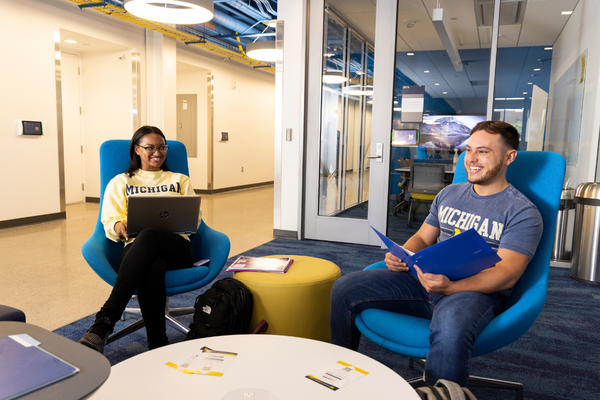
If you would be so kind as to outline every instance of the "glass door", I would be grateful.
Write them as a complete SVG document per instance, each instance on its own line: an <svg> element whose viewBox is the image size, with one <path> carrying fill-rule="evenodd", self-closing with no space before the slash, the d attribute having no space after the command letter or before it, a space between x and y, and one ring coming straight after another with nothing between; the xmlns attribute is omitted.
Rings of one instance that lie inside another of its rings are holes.
<svg viewBox="0 0 600 400"><path fill-rule="evenodd" d="M311 26L322 26L322 36L317 38L317 31L311 28L308 83L308 95L304 234L305 238L367 244L380 244L370 225L385 232L391 122L392 116L395 40L395 33L397 4L395 0L379 0L376 6L369 3L369 12L374 16L372 30L363 25L364 32L347 22L335 9L337 2L333 1L331 5L324 2L311 11Z"/></svg>

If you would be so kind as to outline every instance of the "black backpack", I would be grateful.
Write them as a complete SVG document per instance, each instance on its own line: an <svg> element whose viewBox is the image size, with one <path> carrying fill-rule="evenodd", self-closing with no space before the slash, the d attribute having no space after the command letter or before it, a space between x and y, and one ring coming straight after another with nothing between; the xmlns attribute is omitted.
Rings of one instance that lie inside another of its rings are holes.
<svg viewBox="0 0 600 400"><path fill-rule="evenodd" d="M241 334L245 334L249 333L249 326L253 308L253 296L244 284L232 278L224 278L212 284L212 287L197 297L195 303L195 311L186 340L220 335Z"/></svg>

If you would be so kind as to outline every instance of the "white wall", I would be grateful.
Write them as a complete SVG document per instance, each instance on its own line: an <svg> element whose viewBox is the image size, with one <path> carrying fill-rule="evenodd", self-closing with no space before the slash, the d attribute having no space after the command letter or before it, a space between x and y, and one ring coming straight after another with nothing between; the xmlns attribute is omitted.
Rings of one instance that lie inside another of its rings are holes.
<svg viewBox="0 0 600 400"><path fill-rule="evenodd" d="M208 175L208 166L207 162L208 158L207 133L208 124L207 120L208 94L207 75L210 71L202 68L194 67L178 62L177 77L177 94L197 94L197 126L198 130L197 143L197 157L188 159L190 174L192 185L195 189L207 189Z"/></svg>
<svg viewBox="0 0 600 400"><path fill-rule="evenodd" d="M214 174L213 189L219 189L272 181L274 173L274 152L273 143L275 114L275 75L264 71L256 70L249 66L231 61L223 61L223 56L206 52L199 48L178 43L177 61L209 70L214 75L214 130L213 134L214 148ZM229 132L229 141L220 141L222 132ZM208 142L199 138L199 145L203 146Z"/></svg>
<svg viewBox="0 0 600 400"><path fill-rule="evenodd" d="M100 194L99 151L100 145L105 141L111 139L130 139L133 132L132 101L131 62L128 52L120 51L109 51L105 52L98 52L82 53L81 63L82 75L83 130L84 144L85 196L99 198ZM125 60L120 60L123 54L127 54Z"/></svg>
<svg viewBox="0 0 600 400"><path fill-rule="evenodd" d="M275 182L274 230L299 232L301 227L301 220L303 169L304 116L305 56L305 45L307 0L280 0L278 4L278 19L283 20L285 25L284 38L283 78L282 87L277 89L282 91L282 126L277 128L275 134L276 172L279 182ZM292 129L292 141L285 141L285 131L288 127Z"/></svg>
<svg viewBox="0 0 600 400"><path fill-rule="evenodd" d="M586 63L584 99L580 131L579 152L579 159L576 166L568 166L567 177L574 189L581 182L593 182L595 178L598 155L598 142L600 123L600 109L598 83L600 64L600 25L597 21L600 16L600 3L596 0L580 0L564 29L553 47L552 70L550 84L550 104L546 132L549 132L552 113L552 101L554 85L564 73L586 49L588 50Z"/></svg>
<svg viewBox="0 0 600 400"><path fill-rule="evenodd" d="M126 24L90 10L81 11L75 3L63 1L46 2L41 0L19 1L2 1L2 11L0 15L0 32L5 39L0 44L0 50L4 62L0 63L0 110L0 138L7 148L1 165L5 171L13 171L5 177L6 187L15 189L0 191L0 221L57 213L60 212L59 173L56 91L54 53L54 33L66 29L120 44L126 48L143 48L144 40L143 29L130 24ZM39 138L16 137L16 120L21 118L37 119L44 122L45 134ZM111 125L111 111L118 113L120 108L111 109L111 97L102 102L103 121L108 136L116 134ZM129 113L131 109L131 95L129 95ZM86 151L94 153L94 149L87 147ZM93 185L85 185L90 189Z"/></svg>
<svg viewBox="0 0 600 400"><path fill-rule="evenodd" d="M61 213L59 186L59 160L54 49L54 32L68 30L112 43L125 51L107 51L103 53L81 53L86 197L99 197L98 147L104 140L115 138L129 139L133 133L131 51L140 52L141 92L139 107L142 124L153 123L164 129L167 138L175 138L177 77L176 64L180 58L189 64L211 70L215 76L215 139L221 130L230 132L231 138L228 143L215 142L215 189L273 181L274 75L236 62L223 63L217 54L188 49L180 42L91 9L80 10L75 3L65 0L0 0L2 9L0 13L0 32L5 38L0 44L0 52L4 57L0 67L0 137L7 148L0 165L10 173L5 176L5 190L0 191L0 221ZM39 138L16 137L16 121L21 118L44 121L45 134ZM206 183L193 177L195 187L201 187ZM232 80L237 81L236 90L231 89ZM199 143L206 144L206 137L199 137ZM117 60L123 54L127 55L127 61ZM207 174L200 170L198 176Z"/></svg>
<svg viewBox="0 0 600 400"><path fill-rule="evenodd" d="M33 12L31 22L15 17L20 13L27 12L30 7L14 2L2 5L0 16L0 32L4 38L0 43L0 52L3 60L0 64L0 141L4 146L3 156L0 162L0 166L4 172L3 185L4 189L0 191L0 220L7 220L43 214L60 213L59 195L56 102L54 62L54 43L53 26L43 21L38 12ZM44 121L44 136L35 138L16 136L18 119L28 119ZM19 38L19 41L9 39Z"/></svg>

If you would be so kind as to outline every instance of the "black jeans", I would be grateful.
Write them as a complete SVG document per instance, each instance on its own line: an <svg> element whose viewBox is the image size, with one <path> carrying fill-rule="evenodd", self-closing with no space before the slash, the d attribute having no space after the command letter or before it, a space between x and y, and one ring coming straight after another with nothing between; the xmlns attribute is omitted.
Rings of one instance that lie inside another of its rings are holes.
<svg viewBox="0 0 600 400"><path fill-rule="evenodd" d="M139 304L146 327L149 345L153 348L167 343L164 316L166 295L165 282L165 275L167 271L193 267L194 257L191 243L179 235L153 229L147 229L142 231L130 245L126 246L122 253L120 266L115 285L111 294L101 311L106 313L115 321L120 317L132 295L137 291Z"/></svg>

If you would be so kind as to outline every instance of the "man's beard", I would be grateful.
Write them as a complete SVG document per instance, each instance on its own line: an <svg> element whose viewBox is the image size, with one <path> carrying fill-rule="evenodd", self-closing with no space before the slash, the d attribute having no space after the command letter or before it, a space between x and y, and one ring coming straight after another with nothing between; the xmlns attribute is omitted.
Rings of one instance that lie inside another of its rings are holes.
<svg viewBox="0 0 600 400"><path fill-rule="evenodd" d="M467 179L469 183L475 184L484 185L496 177L503 166L503 162L501 161L490 170L482 175L473 176L467 173ZM469 166L467 166L468 171Z"/></svg>

